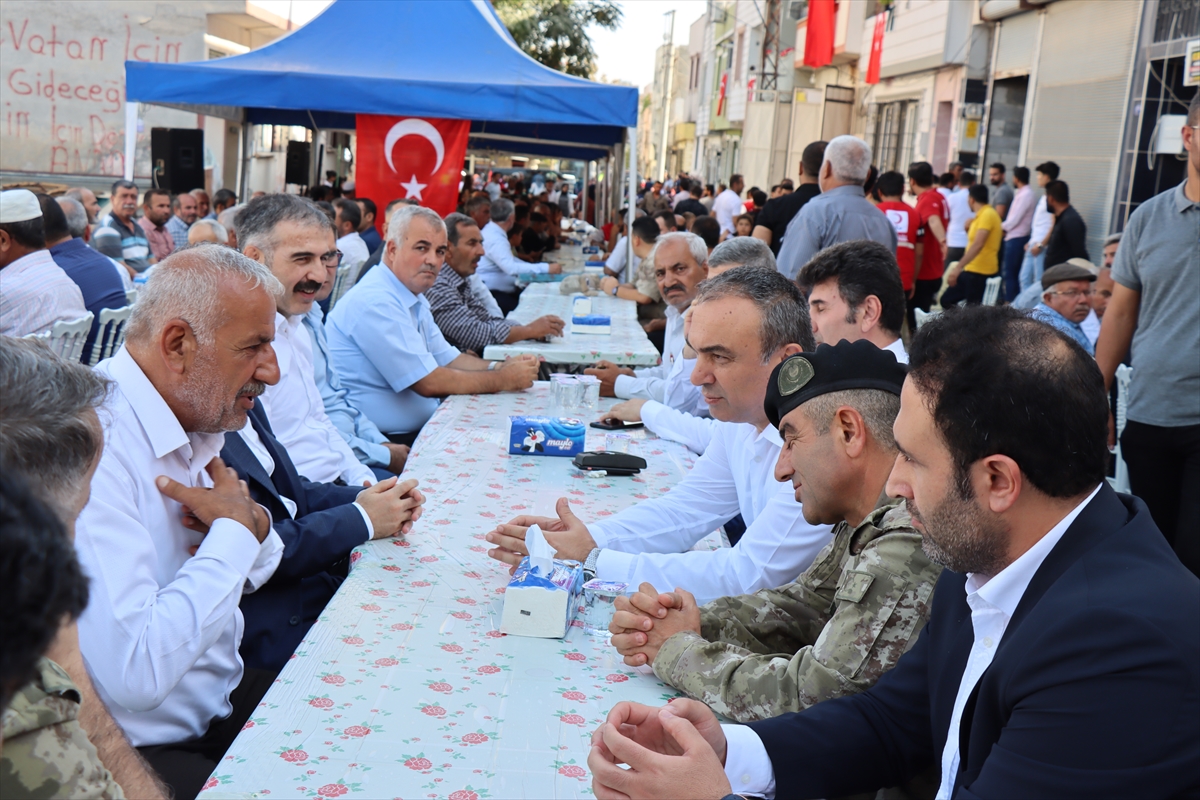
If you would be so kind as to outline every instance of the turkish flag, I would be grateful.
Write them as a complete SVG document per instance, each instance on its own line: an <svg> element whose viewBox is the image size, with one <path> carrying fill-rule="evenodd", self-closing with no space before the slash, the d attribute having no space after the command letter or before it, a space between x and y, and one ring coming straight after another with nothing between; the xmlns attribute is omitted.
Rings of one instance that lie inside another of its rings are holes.
<svg viewBox="0 0 1200 800"><path fill-rule="evenodd" d="M884 11L877 16L875 24L867 73L865 81L868 84L878 84L880 80L881 56L888 12Z"/></svg>
<svg viewBox="0 0 1200 800"><path fill-rule="evenodd" d="M822 67L831 63L834 53L835 27L836 23L836 0L810 0L805 44L804 65L813 68Z"/></svg>
<svg viewBox="0 0 1200 800"><path fill-rule="evenodd" d="M461 175L468 139L470 121L359 114L356 119L357 149L355 168L355 196L371 198L381 210L392 199L412 198L443 216L453 212L457 205ZM376 219L382 235L383 213Z"/></svg>

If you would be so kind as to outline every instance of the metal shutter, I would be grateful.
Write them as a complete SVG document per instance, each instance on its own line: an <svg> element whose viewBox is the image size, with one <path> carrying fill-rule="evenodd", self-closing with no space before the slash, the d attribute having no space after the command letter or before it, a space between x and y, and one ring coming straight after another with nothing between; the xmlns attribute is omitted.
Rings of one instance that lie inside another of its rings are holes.
<svg viewBox="0 0 1200 800"><path fill-rule="evenodd" d="M1071 191L1071 201L1088 225L1088 247L1092 262L1099 263L1111 211L1126 102L1130 66L1140 12L1140 0L1108 0L1100 5L1090 0L1061 0L1047 7L1026 165L1033 167L1047 159L1058 163Z"/></svg>
<svg viewBox="0 0 1200 800"><path fill-rule="evenodd" d="M1038 13L1023 13L1005 18L999 25L999 42L994 70L998 77L1004 77L1027 73L1031 70L1034 48L1038 32Z"/></svg>

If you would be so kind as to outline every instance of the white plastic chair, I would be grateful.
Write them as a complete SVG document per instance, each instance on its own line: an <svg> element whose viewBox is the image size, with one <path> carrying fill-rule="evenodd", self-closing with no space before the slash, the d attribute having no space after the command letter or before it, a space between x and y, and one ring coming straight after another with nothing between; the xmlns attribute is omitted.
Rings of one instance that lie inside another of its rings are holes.
<svg viewBox="0 0 1200 800"><path fill-rule="evenodd" d="M919 308L914 308L914 315L917 329L919 330L927 321L941 313L941 311L936 310L927 312Z"/></svg>
<svg viewBox="0 0 1200 800"><path fill-rule="evenodd" d="M1123 364L1117 367L1115 376L1118 396L1115 423L1117 442L1114 453L1115 465L1115 477L1108 479L1115 491L1126 493L1130 492L1128 469L1121 452L1120 437L1126 425L1127 417L1128 395L1131 379L1132 368Z"/></svg>
<svg viewBox="0 0 1200 800"><path fill-rule="evenodd" d="M44 340L55 353L70 361L79 361L85 341L90 331L94 315L89 311L85 316L75 320L55 322L50 332L29 335L23 338L36 338Z"/></svg>
<svg viewBox="0 0 1200 800"><path fill-rule="evenodd" d="M86 362L89 366L93 366L100 361L109 357L121 347L125 337L125 328L132 310L132 305L116 309L102 309L99 314L99 325L92 349Z"/></svg>
<svg viewBox="0 0 1200 800"><path fill-rule="evenodd" d="M1002 276L998 275L988 279L985 283L985 289L982 300L982 305L993 306L997 304L1003 280Z"/></svg>
<svg viewBox="0 0 1200 800"><path fill-rule="evenodd" d="M130 289L125 292L128 307L135 304L138 294L138 289Z"/></svg>
<svg viewBox="0 0 1200 800"><path fill-rule="evenodd" d="M356 272L361 263L348 263L340 264L335 274L334 286L329 298L329 310L332 310L335 304L353 284L349 280L352 270Z"/></svg>

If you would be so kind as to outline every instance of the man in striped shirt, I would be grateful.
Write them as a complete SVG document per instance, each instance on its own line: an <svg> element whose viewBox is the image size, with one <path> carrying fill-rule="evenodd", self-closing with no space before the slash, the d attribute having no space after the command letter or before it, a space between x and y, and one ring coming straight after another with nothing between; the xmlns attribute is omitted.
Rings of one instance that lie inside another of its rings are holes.
<svg viewBox="0 0 1200 800"><path fill-rule="evenodd" d="M135 182L124 180L118 180L112 185L110 201L112 210L97 223L99 228L107 227L117 232L121 239L122 261L134 273L144 273L155 261L150 249L148 240L144 231L136 221L137 203L139 193Z"/></svg>
<svg viewBox="0 0 1200 800"><path fill-rule="evenodd" d="M526 325L520 325L492 314L471 290L469 279L474 273L484 252L483 237L477 224L470 216L454 212L445 218L449 248L446 259L433 286L426 293L434 319L446 340L459 349L481 355L487 345L563 335L564 321L553 315L544 316Z"/></svg>
<svg viewBox="0 0 1200 800"><path fill-rule="evenodd" d="M179 193L172 198L172 215L165 225L166 229L170 232L176 249L180 249L188 245L188 232L191 225L197 219L197 205L196 200L190 193Z"/></svg>

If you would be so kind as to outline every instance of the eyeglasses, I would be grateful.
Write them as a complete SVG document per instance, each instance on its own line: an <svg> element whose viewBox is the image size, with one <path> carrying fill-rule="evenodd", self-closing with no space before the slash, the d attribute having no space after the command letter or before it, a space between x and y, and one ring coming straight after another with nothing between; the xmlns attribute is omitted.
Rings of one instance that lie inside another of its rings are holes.
<svg viewBox="0 0 1200 800"><path fill-rule="evenodd" d="M322 264L327 267L336 267L340 265L340 262L343 257L343 253L338 250L337 250L323 254L319 257Z"/></svg>
<svg viewBox="0 0 1200 800"><path fill-rule="evenodd" d="M1069 298L1080 297L1078 296L1089 297L1095 294L1095 290L1085 290L1071 289L1073 290L1061 291L1052 291L1047 294L1054 294Z"/></svg>

